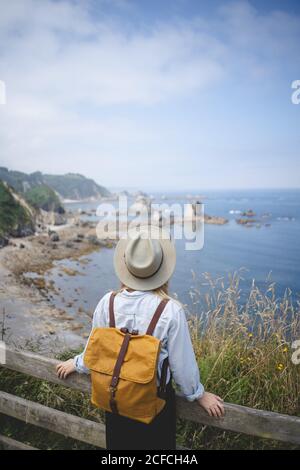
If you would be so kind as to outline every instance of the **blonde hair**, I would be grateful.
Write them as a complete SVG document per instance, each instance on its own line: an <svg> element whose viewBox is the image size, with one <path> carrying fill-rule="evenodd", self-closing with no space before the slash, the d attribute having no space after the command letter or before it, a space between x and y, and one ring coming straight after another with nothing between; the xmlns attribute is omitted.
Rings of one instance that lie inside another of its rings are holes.
<svg viewBox="0 0 300 470"><path fill-rule="evenodd" d="M166 283L159 287L148 292L152 292L162 299L174 300L175 301L179 304L181 305L181 303L176 299L169 295L169 291L168 280ZM122 284L120 288L117 292L123 292L124 290L128 290L130 291L134 290L130 288L124 284Z"/></svg>
<svg viewBox="0 0 300 470"><path fill-rule="evenodd" d="M154 293L158 296L163 299L169 299L173 298L169 295L169 289L168 282L166 282L166 283L159 287L151 291Z"/></svg>

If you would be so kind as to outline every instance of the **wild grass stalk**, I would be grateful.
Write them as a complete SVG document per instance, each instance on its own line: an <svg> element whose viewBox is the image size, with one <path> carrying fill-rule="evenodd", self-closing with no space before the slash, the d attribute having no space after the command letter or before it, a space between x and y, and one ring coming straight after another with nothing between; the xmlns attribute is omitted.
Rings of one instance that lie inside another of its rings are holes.
<svg viewBox="0 0 300 470"><path fill-rule="evenodd" d="M274 283L268 283L263 291L253 282L246 300L241 301L240 274L236 273L227 280L211 278L206 272L201 280L194 279L194 286L191 292L192 305L188 316L191 334L196 356L205 388L223 397L225 401L261 409L294 415L300 415L300 366L293 364L291 344L295 340L300 338L300 303L294 297L288 288L282 298L276 298L276 287ZM188 440L193 447L200 446L203 432L198 432L194 430L189 433L185 430L189 436Z"/></svg>

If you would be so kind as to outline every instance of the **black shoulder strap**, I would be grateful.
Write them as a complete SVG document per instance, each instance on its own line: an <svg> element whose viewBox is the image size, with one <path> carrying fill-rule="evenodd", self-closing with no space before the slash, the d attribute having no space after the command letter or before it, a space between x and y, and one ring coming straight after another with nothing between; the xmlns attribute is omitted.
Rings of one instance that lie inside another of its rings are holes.
<svg viewBox="0 0 300 470"><path fill-rule="evenodd" d="M167 373L169 366L169 361L167 356L163 361L161 371L161 375L159 387L158 389L158 393L161 398L165 398L167 383Z"/></svg>
<svg viewBox="0 0 300 470"><path fill-rule="evenodd" d="M159 304L154 314L146 332L147 335L152 335L156 326L157 323L165 307L169 300L170 299L163 299Z"/></svg>

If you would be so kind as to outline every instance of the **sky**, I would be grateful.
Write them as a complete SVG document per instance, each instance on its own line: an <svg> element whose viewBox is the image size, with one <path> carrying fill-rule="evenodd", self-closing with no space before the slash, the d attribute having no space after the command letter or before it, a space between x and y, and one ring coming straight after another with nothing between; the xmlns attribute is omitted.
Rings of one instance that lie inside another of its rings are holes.
<svg viewBox="0 0 300 470"><path fill-rule="evenodd" d="M300 79L300 2L285 0L260 1L134 0L0 0L0 78L6 86L6 104L0 104L0 165L26 172L39 171L56 174L71 172L81 173L108 187L135 188L146 190L188 190L259 188L300 188L300 106L292 103L292 82Z"/></svg>

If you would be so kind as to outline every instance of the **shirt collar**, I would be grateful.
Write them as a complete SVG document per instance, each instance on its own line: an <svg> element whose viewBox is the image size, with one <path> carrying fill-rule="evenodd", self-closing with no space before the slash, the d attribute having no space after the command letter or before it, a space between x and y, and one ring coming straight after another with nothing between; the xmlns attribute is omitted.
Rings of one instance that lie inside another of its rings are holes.
<svg viewBox="0 0 300 470"><path fill-rule="evenodd" d="M141 291L137 290L133 291L129 291L124 289L121 293L121 295L123 295L127 297L131 297L142 296L146 294L153 293L150 291Z"/></svg>

